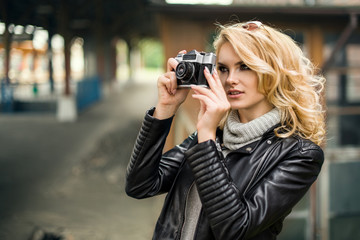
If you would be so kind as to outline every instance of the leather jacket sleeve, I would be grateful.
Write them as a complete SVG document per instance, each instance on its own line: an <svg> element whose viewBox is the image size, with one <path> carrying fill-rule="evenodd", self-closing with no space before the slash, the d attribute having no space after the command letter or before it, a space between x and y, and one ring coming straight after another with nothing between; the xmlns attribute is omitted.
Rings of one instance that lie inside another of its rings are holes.
<svg viewBox="0 0 360 240"><path fill-rule="evenodd" d="M192 142L192 135L181 144L163 154L163 148L172 122L172 118L161 120L152 117L154 110L154 108L147 112L136 141L134 147L127 169L126 178L126 185L125 190L128 195L135 198L144 198L167 192L168 192L171 186L181 164L184 158L184 153Z"/></svg>
<svg viewBox="0 0 360 240"><path fill-rule="evenodd" d="M316 179L321 167L323 160L323 152L319 147L313 144L292 150L274 167L251 188L244 192L239 192L239 190L234 184L225 165L223 155L218 149L214 141L210 140L194 146L185 153L185 157L192 169L203 206L210 223L215 238L223 240L248 239L260 233L282 219L290 213L291 209L303 196ZM241 175L235 177L241 178Z"/></svg>

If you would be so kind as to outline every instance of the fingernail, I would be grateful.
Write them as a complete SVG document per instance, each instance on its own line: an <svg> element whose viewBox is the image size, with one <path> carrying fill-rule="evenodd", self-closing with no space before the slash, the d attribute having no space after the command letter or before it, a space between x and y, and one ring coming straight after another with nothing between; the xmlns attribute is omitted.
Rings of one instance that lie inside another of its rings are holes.
<svg viewBox="0 0 360 240"><path fill-rule="evenodd" d="M218 75L218 73L216 69L217 68L214 68L213 73L216 75Z"/></svg>
<svg viewBox="0 0 360 240"><path fill-rule="evenodd" d="M176 93L176 89L174 89L173 91L172 89L172 94L175 95Z"/></svg>
<svg viewBox="0 0 360 240"><path fill-rule="evenodd" d="M205 66L205 70L207 73L211 73L210 72L207 66Z"/></svg>

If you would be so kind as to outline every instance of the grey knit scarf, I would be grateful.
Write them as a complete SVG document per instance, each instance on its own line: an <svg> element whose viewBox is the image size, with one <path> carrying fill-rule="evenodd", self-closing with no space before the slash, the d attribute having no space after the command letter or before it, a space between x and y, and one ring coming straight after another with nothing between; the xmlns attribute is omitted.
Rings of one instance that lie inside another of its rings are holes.
<svg viewBox="0 0 360 240"><path fill-rule="evenodd" d="M229 115L225 124L223 134L223 142L225 147L230 150L236 150L245 145L260 139L265 132L270 128L274 126L280 122L280 112L277 108L273 108L272 110L265 114L247 123L241 123L239 117L237 110L232 110Z"/></svg>

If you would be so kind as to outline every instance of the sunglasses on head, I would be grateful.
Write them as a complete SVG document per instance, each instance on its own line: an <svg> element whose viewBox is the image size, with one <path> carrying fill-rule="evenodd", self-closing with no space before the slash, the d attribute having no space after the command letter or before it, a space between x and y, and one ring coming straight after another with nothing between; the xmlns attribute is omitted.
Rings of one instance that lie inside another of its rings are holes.
<svg viewBox="0 0 360 240"><path fill-rule="evenodd" d="M264 26L263 25L260 21L250 21L248 22L247 22L241 25L241 27L247 30L251 31L257 29Z"/></svg>

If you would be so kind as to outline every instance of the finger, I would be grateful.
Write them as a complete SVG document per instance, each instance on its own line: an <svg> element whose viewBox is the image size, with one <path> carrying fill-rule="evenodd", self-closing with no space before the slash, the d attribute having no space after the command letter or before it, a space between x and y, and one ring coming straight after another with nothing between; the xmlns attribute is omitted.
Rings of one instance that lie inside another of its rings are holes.
<svg viewBox="0 0 360 240"><path fill-rule="evenodd" d="M215 67L213 70L213 71L212 75L214 79L216 84L219 85L223 86L222 85L222 84L217 71Z"/></svg>
<svg viewBox="0 0 360 240"><path fill-rule="evenodd" d="M220 79L216 70L215 68L212 75L208 70L209 69L205 69L204 72L206 79L208 80L209 86L216 96L217 96L222 99L227 99L226 94Z"/></svg>
<svg viewBox="0 0 360 240"><path fill-rule="evenodd" d="M219 81L218 76L215 72L215 68L212 75L207 67L205 67L204 72L204 74L207 80L208 80L209 86L212 90L218 90L219 88L219 83L218 85Z"/></svg>
<svg viewBox="0 0 360 240"><path fill-rule="evenodd" d="M171 89L171 85L170 80L166 75L165 73L164 75L160 76L158 82L159 88L165 88L168 93L171 94L170 89Z"/></svg>
<svg viewBox="0 0 360 240"><path fill-rule="evenodd" d="M213 92L217 94L217 92L219 87L216 80L215 79L215 75L211 74L208 68L206 67L205 66L204 73L204 74L206 78L210 88Z"/></svg>
<svg viewBox="0 0 360 240"><path fill-rule="evenodd" d="M214 101L219 101L219 99L217 95L211 90L213 89L210 89L202 87L196 85L192 85L191 87L194 91L195 93L196 91L196 94L204 95L210 98Z"/></svg>
<svg viewBox="0 0 360 240"><path fill-rule="evenodd" d="M174 58L169 58L167 64L167 72L172 71L174 71L175 70L177 65L178 65L178 61Z"/></svg>
<svg viewBox="0 0 360 240"><path fill-rule="evenodd" d="M220 111L224 111L224 109L226 110L230 105L227 98L226 94L223 94L220 96L217 95L210 90L209 89L197 86L193 86L194 96L192 97L199 99L200 99L199 97L195 96L196 95L200 96L200 95L205 97L212 101L212 105L210 106L217 106L216 109L217 107ZM209 104L209 102L206 102L206 104ZM204 98L200 98L202 99L204 99Z"/></svg>
<svg viewBox="0 0 360 240"><path fill-rule="evenodd" d="M177 65L178 65L178 63L175 58L169 58L167 64L167 71L171 71L175 70ZM186 54L187 52L186 50L182 50L177 54Z"/></svg>
<svg viewBox="0 0 360 240"><path fill-rule="evenodd" d="M168 72L164 74L164 76L167 80L167 86L166 84L167 88L167 89L170 94L175 95L175 94L177 90L177 81L176 77L175 72Z"/></svg>
<svg viewBox="0 0 360 240"><path fill-rule="evenodd" d="M198 120L200 120L205 113L206 111L206 105L202 102L204 101L199 101L200 103L200 107L198 116Z"/></svg>
<svg viewBox="0 0 360 240"><path fill-rule="evenodd" d="M203 108L204 112L209 107L215 104L215 102L211 99L208 97L204 95L198 94L194 93L196 94L194 94L191 96L195 99L198 99L200 102L204 104Z"/></svg>
<svg viewBox="0 0 360 240"><path fill-rule="evenodd" d="M214 68L213 73L212 75L216 83L220 88L218 88L224 90L222 82L218 74L218 72L216 68Z"/></svg>
<svg viewBox="0 0 360 240"><path fill-rule="evenodd" d="M158 87L161 88L165 88L168 93L169 94L173 94L172 91L172 86L171 79L170 79L168 74L166 73L162 75L161 75L158 80Z"/></svg>

